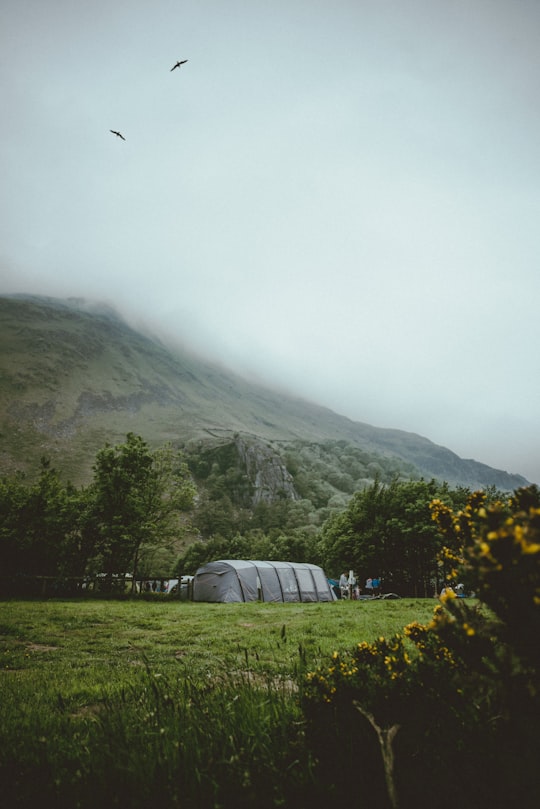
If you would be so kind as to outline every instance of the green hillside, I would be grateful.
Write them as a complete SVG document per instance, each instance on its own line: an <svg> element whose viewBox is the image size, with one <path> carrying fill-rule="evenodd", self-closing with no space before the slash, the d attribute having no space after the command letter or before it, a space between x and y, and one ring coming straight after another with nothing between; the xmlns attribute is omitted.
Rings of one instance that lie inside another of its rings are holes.
<svg viewBox="0 0 540 809"><path fill-rule="evenodd" d="M56 468L76 485L89 480L96 451L106 443L117 444L130 432L140 435L154 448L168 442L178 446L205 448L232 444L246 454L246 447L257 446L256 459L269 454L295 466L295 481L316 473L329 484L326 492L349 492L378 476L383 479L397 475L406 478L434 478L473 488L492 485L508 491L527 483L525 479L458 456L420 436L398 430L377 428L351 420L318 405L250 383L225 369L178 348L172 348L129 327L114 311L76 299L62 300L32 296L0 296L0 336L2 348L0 388L0 472L19 470L34 474L41 456L49 457Z"/></svg>

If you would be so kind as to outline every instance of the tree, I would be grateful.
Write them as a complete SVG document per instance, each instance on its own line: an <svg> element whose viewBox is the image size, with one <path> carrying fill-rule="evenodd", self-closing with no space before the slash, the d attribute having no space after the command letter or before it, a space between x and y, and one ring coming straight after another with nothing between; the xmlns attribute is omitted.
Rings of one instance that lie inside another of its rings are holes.
<svg viewBox="0 0 540 809"><path fill-rule="evenodd" d="M460 491L452 493L447 485L435 482L415 481L402 482L395 479L387 486L377 479L372 485L354 495L345 511L329 519L323 529L319 550L325 568L336 573L340 570L353 568L359 576L378 575L383 579L385 589L412 595L432 595L437 577L437 554L442 542L442 535L432 519L429 504L437 496L452 504L464 497Z"/></svg>
<svg viewBox="0 0 540 809"><path fill-rule="evenodd" d="M70 576L82 573L80 566L80 531L81 495L70 483L64 485L47 458L42 458L39 477L35 483L29 483L20 473L11 478L2 478L0 485L0 561L3 576Z"/></svg>
<svg viewBox="0 0 540 809"><path fill-rule="evenodd" d="M136 580L144 553L170 543L181 531L179 513L191 505L195 491L184 460L168 446L152 453L141 437L128 432L124 444L113 447L107 444L97 455L92 486L92 503L86 529L94 532L97 538L96 547L102 568L111 585L113 575L124 575L129 571Z"/></svg>
<svg viewBox="0 0 540 809"><path fill-rule="evenodd" d="M11 477L5 476L0 479L0 567L3 577L10 577L24 572L23 551L24 531L21 524L21 515L25 509L29 496L29 488L21 472Z"/></svg>

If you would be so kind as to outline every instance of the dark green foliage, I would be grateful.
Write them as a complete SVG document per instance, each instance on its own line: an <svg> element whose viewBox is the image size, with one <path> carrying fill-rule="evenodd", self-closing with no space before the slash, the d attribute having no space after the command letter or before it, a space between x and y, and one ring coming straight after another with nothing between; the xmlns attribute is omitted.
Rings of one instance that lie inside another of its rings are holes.
<svg viewBox="0 0 540 809"><path fill-rule="evenodd" d="M179 557L177 573L193 575L199 567L208 562L220 559L261 559L265 560L303 562L307 560L314 564L318 563L317 549L312 539L308 536L304 536L300 533L289 535L279 534L274 539L259 531L251 531L247 536L237 535L229 539L222 537L215 537L205 542L197 542L190 545L184 554Z"/></svg>
<svg viewBox="0 0 540 809"><path fill-rule="evenodd" d="M92 496L87 522L97 536L95 563L111 582L114 574L132 573L133 580L145 573L145 556L157 549L166 547L177 538L180 532L179 513L191 506L195 491L189 479L187 467L181 458L169 446L152 453L140 436L129 433L124 444L115 447L105 446L98 454L94 468L94 479L91 489Z"/></svg>
<svg viewBox="0 0 540 809"><path fill-rule="evenodd" d="M152 453L140 437L128 433L125 444L113 448L107 445L97 454L94 479L89 487L78 490L69 483L64 485L48 461L43 458L39 479L33 484L20 475L0 479L0 559L2 588L7 592L14 591L13 581L21 577L51 577L59 580L77 577L81 579L87 573L106 573L110 585L114 574L144 574L149 555L167 547L181 535L180 513L191 505L195 490L189 478L187 466L168 446ZM175 555L167 563L172 565Z"/></svg>
<svg viewBox="0 0 540 809"><path fill-rule="evenodd" d="M22 475L0 479L0 560L3 577L20 574L49 576L56 575L76 575L80 568L80 562L73 550L79 544L81 524L80 501L85 494L79 495L71 485L63 486L57 473L46 459L42 459L40 475L36 483L31 484Z"/></svg>
<svg viewBox="0 0 540 809"><path fill-rule="evenodd" d="M323 528L319 551L324 567L335 573L353 568L361 578L377 575L382 578L385 591L414 596L431 596L438 583L437 554L442 544L442 535L432 519L429 504L434 497L440 497L452 502L463 501L465 489L452 491L446 484L422 481L405 482L394 479L388 486L377 480L364 490L355 494L344 511L330 518Z"/></svg>
<svg viewBox="0 0 540 809"><path fill-rule="evenodd" d="M321 442L297 441L282 445L287 466L293 477L297 491L304 498L312 501L316 507L320 508L328 503L329 498L337 492L351 496L355 491L361 490L376 477L385 483L389 483L397 476L407 479L418 478L419 474L415 467L396 457L387 457L358 448L343 440L327 441Z"/></svg>
<svg viewBox="0 0 540 809"><path fill-rule="evenodd" d="M537 487L528 487L508 499L494 498L493 493L474 492L454 510L438 496L432 504L436 522L447 538L461 537L464 568L485 604L459 599L452 590L446 592L428 624L413 622L392 637L380 636L374 643L362 642L346 653L335 652L329 661L305 677L303 704L308 723L307 738L324 775L335 784L353 779L361 792L375 795L369 805L389 809L425 804L424 796L437 795L437 805L445 809L458 805L468 809L515 804L530 809L536 806L540 785L538 772L536 733L540 719L539 656L538 649L540 566L540 499ZM338 746L344 730L348 736L344 746Z"/></svg>
<svg viewBox="0 0 540 809"><path fill-rule="evenodd" d="M238 533L246 534L250 529L260 529L268 534L300 528L312 534L332 515L344 508L354 492L365 488L371 481L368 467L377 456L351 446L344 441L326 441L318 443L304 441L272 443L271 451L277 463L291 475L293 491L278 491L271 497L258 498L255 481L249 475L245 460L240 457L237 440L224 441L208 440L192 442L185 448L188 465L200 492L199 501L192 520L194 526L204 539L219 535L228 539ZM399 474L414 477L415 471L413 467L395 458L380 459L379 468L382 472L382 480L389 483Z"/></svg>

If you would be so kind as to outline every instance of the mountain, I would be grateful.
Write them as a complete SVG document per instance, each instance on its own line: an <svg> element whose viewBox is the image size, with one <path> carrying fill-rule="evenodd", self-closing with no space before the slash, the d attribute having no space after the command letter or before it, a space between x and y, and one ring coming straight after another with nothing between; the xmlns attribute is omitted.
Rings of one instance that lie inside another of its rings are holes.
<svg viewBox="0 0 540 809"><path fill-rule="evenodd" d="M337 454L353 450L364 454L358 478L367 481L381 472L408 478L433 478L472 488L492 486L508 491L528 483L524 477L492 468L474 460L466 460L421 436L400 430L378 428L348 419L324 407L252 383L181 348L166 345L160 340L131 328L114 310L78 299L63 300L27 295L0 296L0 336L2 348L0 390L0 473L20 470L35 474L41 456L50 458L54 466L75 484L88 482L97 450L105 444L121 443L129 431L142 436L152 448L168 442L184 447L197 442L207 448L234 442L246 458L266 457L268 450L282 458L289 448L296 448L298 458L302 445L318 445L321 459L330 445ZM267 450L252 455L253 445Z"/></svg>

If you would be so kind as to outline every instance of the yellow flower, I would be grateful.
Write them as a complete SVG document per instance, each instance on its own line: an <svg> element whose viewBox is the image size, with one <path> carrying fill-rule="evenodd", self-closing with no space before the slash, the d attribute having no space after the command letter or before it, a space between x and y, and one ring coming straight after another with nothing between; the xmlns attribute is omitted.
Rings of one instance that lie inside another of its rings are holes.
<svg viewBox="0 0 540 809"><path fill-rule="evenodd" d="M540 544L531 542L522 542L522 552L525 554L537 554L540 550Z"/></svg>

